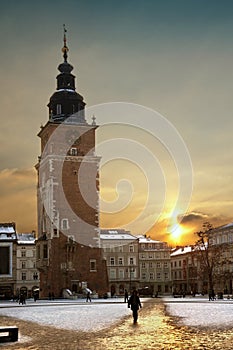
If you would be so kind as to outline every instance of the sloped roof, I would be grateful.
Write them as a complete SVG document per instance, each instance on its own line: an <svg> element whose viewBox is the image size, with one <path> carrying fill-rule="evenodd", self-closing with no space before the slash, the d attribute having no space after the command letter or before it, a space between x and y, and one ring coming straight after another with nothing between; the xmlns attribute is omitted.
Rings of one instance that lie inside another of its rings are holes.
<svg viewBox="0 0 233 350"><path fill-rule="evenodd" d="M20 244L35 244L35 238L33 233L18 233L17 236L17 243Z"/></svg>
<svg viewBox="0 0 233 350"><path fill-rule="evenodd" d="M170 256L172 257L180 255L189 253L194 251L193 246L184 246L186 247L182 247L178 249L173 252L172 252Z"/></svg>
<svg viewBox="0 0 233 350"><path fill-rule="evenodd" d="M0 240L5 240L9 241L10 240L14 240L16 239L15 224L13 223L0 223Z"/></svg>

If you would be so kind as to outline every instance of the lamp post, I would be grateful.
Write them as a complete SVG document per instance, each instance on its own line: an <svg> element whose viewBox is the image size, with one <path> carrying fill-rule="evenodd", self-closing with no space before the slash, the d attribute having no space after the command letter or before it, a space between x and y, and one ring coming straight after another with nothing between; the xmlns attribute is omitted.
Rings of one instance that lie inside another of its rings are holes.
<svg viewBox="0 0 233 350"><path fill-rule="evenodd" d="M136 270L132 267L129 267L127 270L128 273L129 271L129 291L131 295L131 277L133 276L130 274Z"/></svg>

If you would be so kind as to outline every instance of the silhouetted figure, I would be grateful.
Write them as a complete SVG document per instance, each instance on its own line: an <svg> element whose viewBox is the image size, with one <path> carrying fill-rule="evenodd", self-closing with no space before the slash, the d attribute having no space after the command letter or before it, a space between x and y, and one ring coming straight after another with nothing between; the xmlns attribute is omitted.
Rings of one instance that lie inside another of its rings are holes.
<svg viewBox="0 0 233 350"><path fill-rule="evenodd" d="M25 305L26 303L26 298L24 293L21 293L19 297L19 306L20 304Z"/></svg>
<svg viewBox="0 0 233 350"><path fill-rule="evenodd" d="M134 290L128 301L128 307L131 307L131 309L133 313L134 324L137 323L138 315L139 306L141 308L142 306L140 300L140 299L136 290Z"/></svg>
<svg viewBox="0 0 233 350"><path fill-rule="evenodd" d="M128 292L125 288L124 297L124 301L125 303L128 302Z"/></svg>
<svg viewBox="0 0 233 350"><path fill-rule="evenodd" d="M210 290L209 293L209 301L217 300L216 299L216 298L214 290Z"/></svg>
<svg viewBox="0 0 233 350"><path fill-rule="evenodd" d="M88 290L86 297L86 302L90 301L91 303L91 298L90 293Z"/></svg>

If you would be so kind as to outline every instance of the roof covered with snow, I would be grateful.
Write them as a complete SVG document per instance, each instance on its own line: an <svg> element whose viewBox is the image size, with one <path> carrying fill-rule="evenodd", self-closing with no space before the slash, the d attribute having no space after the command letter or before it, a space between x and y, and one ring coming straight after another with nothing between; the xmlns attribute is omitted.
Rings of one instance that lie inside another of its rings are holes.
<svg viewBox="0 0 233 350"><path fill-rule="evenodd" d="M5 240L9 241L10 240L14 240L16 239L15 224L13 223L0 223L0 240Z"/></svg>
<svg viewBox="0 0 233 350"><path fill-rule="evenodd" d="M171 253L171 257L172 257L184 254L190 253L194 251L194 246L184 246L186 247L181 247L177 249L176 249Z"/></svg>
<svg viewBox="0 0 233 350"><path fill-rule="evenodd" d="M17 243L20 244L35 244L35 237L33 233L18 233L17 236Z"/></svg>
<svg viewBox="0 0 233 350"><path fill-rule="evenodd" d="M137 238L128 231L121 229L116 229L112 230L110 229L108 230L101 230L100 235L100 239L105 240L137 240Z"/></svg>

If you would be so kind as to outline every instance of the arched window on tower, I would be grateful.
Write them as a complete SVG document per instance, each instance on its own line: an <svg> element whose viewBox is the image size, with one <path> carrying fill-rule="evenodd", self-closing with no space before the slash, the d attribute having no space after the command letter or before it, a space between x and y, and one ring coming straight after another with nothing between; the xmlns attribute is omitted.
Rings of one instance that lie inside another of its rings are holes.
<svg viewBox="0 0 233 350"><path fill-rule="evenodd" d="M62 112L61 104L57 104L57 114L61 114Z"/></svg>
<svg viewBox="0 0 233 350"><path fill-rule="evenodd" d="M63 230L67 230L69 227L68 223L68 219L62 219L61 223L61 227Z"/></svg>

